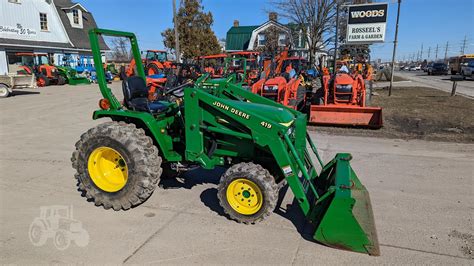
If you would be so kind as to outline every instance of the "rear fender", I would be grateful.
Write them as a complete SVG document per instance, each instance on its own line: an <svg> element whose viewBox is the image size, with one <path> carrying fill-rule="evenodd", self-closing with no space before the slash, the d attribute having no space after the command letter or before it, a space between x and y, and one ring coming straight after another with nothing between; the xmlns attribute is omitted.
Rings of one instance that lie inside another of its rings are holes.
<svg viewBox="0 0 474 266"><path fill-rule="evenodd" d="M173 150L172 138L167 133L167 126L173 122L174 117L164 117L163 119L157 120L151 114L143 112L139 112L124 110L96 110L93 114L93 118L94 120L105 117L109 117L114 121L122 121L135 124L138 127L144 129L148 136L152 138L155 144L159 148L160 152L166 161L179 161L183 158Z"/></svg>
<svg viewBox="0 0 474 266"><path fill-rule="evenodd" d="M152 64L156 65L159 69L163 69L164 67L162 63L158 61L153 61L149 64L151 65Z"/></svg>

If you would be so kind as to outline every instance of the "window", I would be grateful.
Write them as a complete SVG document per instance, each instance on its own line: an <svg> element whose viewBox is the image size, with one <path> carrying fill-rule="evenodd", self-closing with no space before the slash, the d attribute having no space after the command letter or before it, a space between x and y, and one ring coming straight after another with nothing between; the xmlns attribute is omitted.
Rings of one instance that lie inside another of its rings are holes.
<svg viewBox="0 0 474 266"><path fill-rule="evenodd" d="M279 34L278 41L278 45L281 46L286 46L286 34Z"/></svg>
<svg viewBox="0 0 474 266"><path fill-rule="evenodd" d="M264 46L266 43L266 39L264 34L258 34L258 46Z"/></svg>
<svg viewBox="0 0 474 266"><path fill-rule="evenodd" d="M304 42L305 40L303 34L304 34L302 30L300 30L298 34L298 47L300 48L304 48L305 46Z"/></svg>
<svg viewBox="0 0 474 266"><path fill-rule="evenodd" d="M47 16L48 15L44 13L40 13L40 27L42 31L47 31L48 29Z"/></svg>
<svg viewBox="0 0 474 266"><path fill-rule="evenodd" d="M73 19L73 23L75 24L79 24L79 11L77 9L73 9L72 11Z"/></svg>

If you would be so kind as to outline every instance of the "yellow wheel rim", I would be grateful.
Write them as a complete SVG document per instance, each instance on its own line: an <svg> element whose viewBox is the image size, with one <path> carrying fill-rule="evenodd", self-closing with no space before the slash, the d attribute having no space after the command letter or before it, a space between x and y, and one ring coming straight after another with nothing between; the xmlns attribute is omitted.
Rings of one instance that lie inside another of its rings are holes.
<svg viewBox="0 0 474 266"><path fill-rule="evenodd" d="M253 182L247 179L240 178L231 182L228 186L226 192L226 197L229 204L235 211L241 214L246 215L252 215L256 213L261 209L263 202L263 196L259 187Z"/></svg>
<svg viewBox="0 0 474 266"><path fill-rule="evenodd" d="M90 155L88 161L88 171L91 178L95 185L102 190L108 192L116 192L123 188L127 182L128 178L128 169L125 161L119 152L109 147L98 147Z"/></svg>

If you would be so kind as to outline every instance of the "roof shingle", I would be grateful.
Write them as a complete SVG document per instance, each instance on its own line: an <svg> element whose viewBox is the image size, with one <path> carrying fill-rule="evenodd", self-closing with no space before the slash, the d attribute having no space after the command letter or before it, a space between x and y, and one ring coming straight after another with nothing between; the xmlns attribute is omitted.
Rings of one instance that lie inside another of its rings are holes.
<svg viewBox="0 0 474 266"><path fill-rule="evenodd" d="M226 41L226 49L227 51L238 50L246 50L248 47L249 41L251 37L253 30L254 30L260 26L240 26L238 27L231 27L229 31L227 32Z"/></svg>
<svg viewBox="0 0 474 266"><path fill-rule="evenodd" d="M54 2L59 15L62 22L69 38L73 44L76 48L85 49L91 49L89 41L88 32L90 29L97 28L97 25L91 13L84 11L82 12L83 20L83 28L76 28L72 27L66 13L66 10L61 8L68 8L76 4L69 0L55 0ZM99 38L99 43L102 50L109 50L109 48L102 37L101 35Z"/></svg>

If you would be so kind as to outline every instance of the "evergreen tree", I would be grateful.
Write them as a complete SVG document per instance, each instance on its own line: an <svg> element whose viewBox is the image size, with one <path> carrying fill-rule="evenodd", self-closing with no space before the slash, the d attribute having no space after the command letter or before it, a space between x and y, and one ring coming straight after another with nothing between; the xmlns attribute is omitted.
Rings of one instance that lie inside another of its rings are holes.
<svg viewBox="0 0 474 266"><path fill-rule="evenodd" d="M219 53L222 51L217 38L211 27L213 23L213 17L211 12L205 13L201 4L201 0L183 0L177 14L180 50L183 58L188 59L192 59L197 56ZM162 32L161 34L163 38L164 46L173 51L174 53L175 41L174 28L169 28Z"/></svg>

